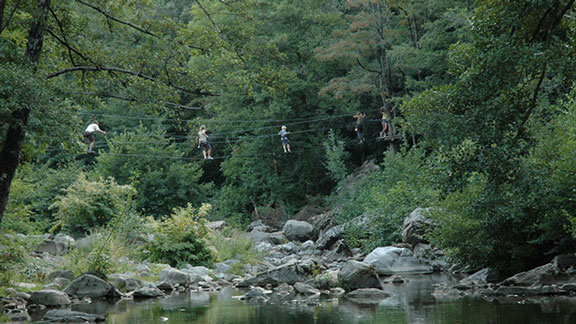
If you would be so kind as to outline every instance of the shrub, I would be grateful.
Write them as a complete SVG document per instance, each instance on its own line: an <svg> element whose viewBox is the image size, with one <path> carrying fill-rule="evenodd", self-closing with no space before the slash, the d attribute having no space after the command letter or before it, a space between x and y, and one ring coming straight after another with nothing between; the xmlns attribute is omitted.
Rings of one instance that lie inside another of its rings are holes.
<svg viewBox="0 0 576 324"><path fill-rule="evenodd" d="M331 179L337 183L343 180L346 176L347 170L345 162L346 156L344 145L344 141L337 138L335 132L331 129L328 135L326 142L324 142L324 147L326 155L326 159L325 166Z"/></svg>
<svg viewBox="0 0 576 324"><path fill-rule="evenodd" d="M197 266L209 266L212 262L212 255L207 246L206 241L209 235L209 230L206 226L206 217L212 206L204 204L197 210L189 204L184 208L175 208L172 214L164 220L156 221L149 216L148 225L155 235L155 239L151 242L145 245L144 255L152 261L170 264L172 266L180 266L187 263Z"/></svg>
<svg viewBox="0 0 576 324"><path fill-rule="evenodd" d="M254 264L263 259L264 254L255 250L253 240L245 234L246 233L236 228L228 227L222 231L218 231L209 237L208 242L216 253L215 261L221 262L231 259L236 259L242 261L233 266L231 272L238 274L242 274L244 265L249 264Z"/></svg>
<svg viewBox="0 0 576 324"><path fill-rule="evenodd" d="M74 235L84 234L88 232L93 228L103 226L107 224L124 209L127 201L131 201L130 197L135 194L135 190L129 185L119 185L112 179L93 181L88 181L84 173L81 173L73 184L65 190L65 195L57 197L57 201L50 207L57 210L55 215L58 220L55 228L61 228Z"/></svg>

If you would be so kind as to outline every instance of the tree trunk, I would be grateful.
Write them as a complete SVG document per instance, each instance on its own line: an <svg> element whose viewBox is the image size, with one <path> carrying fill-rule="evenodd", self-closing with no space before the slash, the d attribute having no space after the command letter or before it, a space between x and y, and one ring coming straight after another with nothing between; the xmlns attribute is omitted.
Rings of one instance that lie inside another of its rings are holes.
<svg viewBox="0 0 576 324"><path fill-rule="evenodd" d="M2 30L3 20L4 11L6 3L6 0L0 0L0 31Z"/></svg>
<svg viewBox="0 0 576 324"><path fill-rule="evenodd" d="M0 230L2 219L7 203L10 190L10 186L20 161L20 155L24 141L30 112L30 107L17 110L12 113L12 119L9 126L0 155ZM37 0L38 6L35 11L34 15L34 19L30 27L27 46L25 54L26 61L35 69L40 59L47 18L51 0Z"/></svg>

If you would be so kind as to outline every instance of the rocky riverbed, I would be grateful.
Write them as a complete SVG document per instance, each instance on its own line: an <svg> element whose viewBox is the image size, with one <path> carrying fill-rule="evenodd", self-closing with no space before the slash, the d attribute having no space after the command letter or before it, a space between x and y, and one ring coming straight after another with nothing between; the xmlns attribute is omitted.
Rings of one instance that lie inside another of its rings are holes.
<svg viewBox="0 0 576 324"><path fill-rule="evenodd" d="M135 262L127 259L121 261L130 266L131 272L110 274L106 281L89 273L76 277L70 270L59 270L46 273L47 282L42 288L23 282L8 290L9 296L0 297L0 307L7 318L13 322L31 321L30 313L41 314L42 322L50 323L59 322L97 322L106 320L104 316L70 310L71 305L87 304L100 299L109 300L163 298L175 291L214 292L226 287L244 288L246 292L240 299L246 302L263 304L281 300L299 300L304 303L316 303L316 298L345 296L348 300L362 304L376 303L391 296L382 283L405 284L409 276L431 274L436 272L457 273L463 278L459 282L438 284L432 295L437 299L458 298L465 296L493 297L562 295L576 297L576 254L556 256L552 262L532 270L504 279L488 268L465 277L460 268L450 263L442 253L423 239L424 232L432 225L427 218L425 209L417 209L404 221L403 242L395 246L378 247L366 256L358 250L350 249L342 237L347 224L334 226L329 216L321 214L304 221L290 220L277 230L261 222L255 222L249 226L246 234L254 240L254 248L267 254L264 261L254 265L243 265L244 275L230 274L231 267L241 261L232 259L216 264L212 269L188 265L178 269L165 265ZM64 235L54 237L46 236L34 253L48 264L66 254L70 245L79 243ZM209 224L216 231L227 225L222 222ZM158 276L152 275L152 267L162 269Z"/></svg>

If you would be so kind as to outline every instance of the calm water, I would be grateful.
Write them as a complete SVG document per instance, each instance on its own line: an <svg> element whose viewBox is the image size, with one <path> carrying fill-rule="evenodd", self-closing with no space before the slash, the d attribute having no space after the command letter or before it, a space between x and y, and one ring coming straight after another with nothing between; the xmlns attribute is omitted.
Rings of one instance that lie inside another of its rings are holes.
<svg viewBox="0 0 576 324"><path fill-rule="evenodd" d="M99 303L75 306L74 310L103 314L107 315L106 323L115 324L138 323L157 323L180 324L188 323L219 324L272 323L276 324L295 323L352 323L356 324L371 323L402 324L492 324L576 324L576 297L568 297L529 299L522 298L512 299L488 300L477 298L469 298L438 300L431 296L433 283L450 281L451 277L444 275L433 276L409 277L410 282L400 286L388 285L384 289L393 295L375 305L358 305L344 298L336 299L322 299L315 303L279 301L275 304L258 305L245 303L232 296L240 296L244 292L234 289L225 289L215 294L199 293L178 293L164 299L137 301L121 301L115 304Z"/></svg>

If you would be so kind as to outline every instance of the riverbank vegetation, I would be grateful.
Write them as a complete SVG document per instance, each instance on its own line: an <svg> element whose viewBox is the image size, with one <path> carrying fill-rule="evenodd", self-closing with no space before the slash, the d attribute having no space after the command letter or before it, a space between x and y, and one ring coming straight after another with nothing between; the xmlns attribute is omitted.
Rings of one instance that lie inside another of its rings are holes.
<svg viewBox="0 0 576 324"><path fill-rule="evenodd" d="M348 226L347 243L365 250L399 242L403 219L417 207L427 208L438 225L428 238L457 262L472 269L491 267L510 274L549 262L555 255L573 251L576 244L576 183L575 22L572 0L516 1L385 1L361 0L339 1L191 1L173 0L135 1L34 1L26 3L0 0L0 154L1 233L31 235L64 233L79 239L88 235L97 241L69 252L75 272L98 271L105 273L122 270L121 256L171 264L207 265L234 257L250 264L259 257L244 236L231 229L222 238L204 228L207 220L224 220L240 229L258 218L269 224L281 224L307 206L329 212L335 222L346 223L363 216L368 226ZM0 250L1 284L34 274L22 268L31 245L3 237ZM96 154L87 154L81 133L95 117L107 134L96 134ZM207 125L215 160L203 160L195 142L200 125ZM381 168L349 186L346 176L372 158ZM358 143L351 115L363 110L368 115L364 130L366 141ZM391 119L390 135L398 135L402 140L380 139L380 109ZM292 153L283 153L278 131L286 124Z"/></svg>

